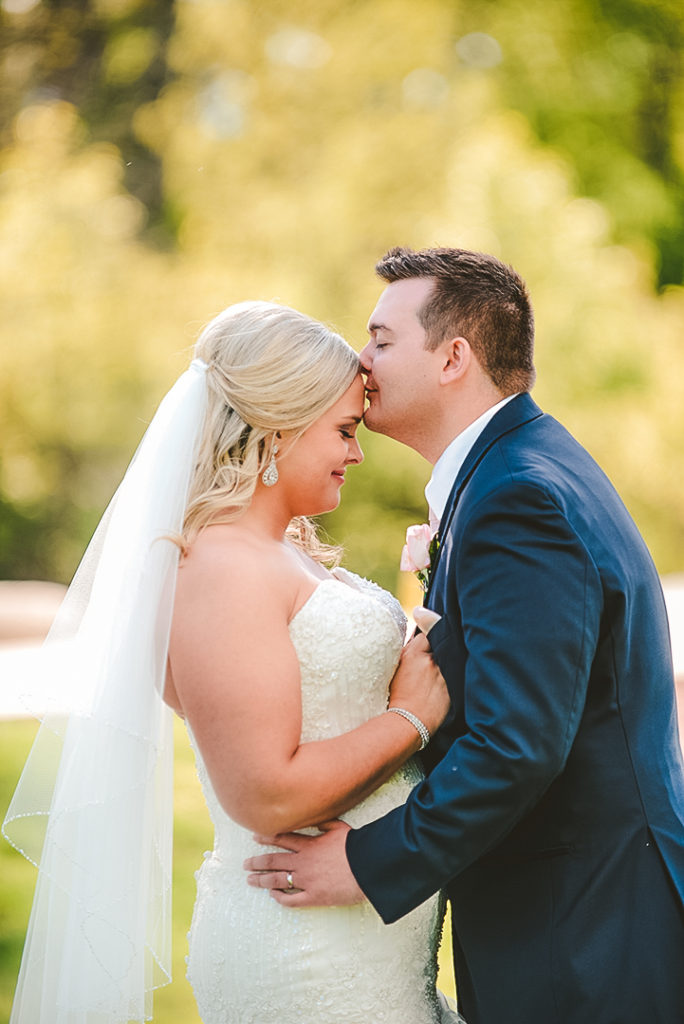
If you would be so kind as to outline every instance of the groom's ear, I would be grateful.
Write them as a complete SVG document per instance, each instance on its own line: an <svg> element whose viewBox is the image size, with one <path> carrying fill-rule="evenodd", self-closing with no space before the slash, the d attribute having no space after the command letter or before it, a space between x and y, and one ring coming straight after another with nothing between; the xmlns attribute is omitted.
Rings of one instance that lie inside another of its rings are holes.
<svg viewBox="0 0 684 1024"><path fill-rule="evenodd" d="M460 336L443 343L441 349L443 360L439 383L449 384L463 378L469 368L474 357L470 345L466 339Z"/></svg>

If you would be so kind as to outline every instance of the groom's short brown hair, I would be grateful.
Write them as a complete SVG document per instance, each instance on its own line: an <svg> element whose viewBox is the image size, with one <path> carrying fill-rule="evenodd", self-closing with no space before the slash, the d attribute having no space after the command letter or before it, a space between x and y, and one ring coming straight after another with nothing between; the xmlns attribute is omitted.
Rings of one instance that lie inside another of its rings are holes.
<svg viewBox="0 0 684 1024"><path fill-rule="evenodd" d="M454 248L432 248L418 251L397 247L387 252L375 267L378 275L388 283L413 278L433 278L435 285L419 312L419 319L427 334L426 348L433 349L450 337L462 336L467 339L480 364L498 389L507 394L530 390L536 377L533 359L534 341L534 316L525 283L515 270L489 254Z"/></svg>

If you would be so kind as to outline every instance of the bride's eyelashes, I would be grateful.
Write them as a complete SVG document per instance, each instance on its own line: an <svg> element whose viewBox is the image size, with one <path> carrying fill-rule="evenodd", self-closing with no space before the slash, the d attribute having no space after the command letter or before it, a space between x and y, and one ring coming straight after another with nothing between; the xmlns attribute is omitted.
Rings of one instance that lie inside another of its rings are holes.
<svg viewBox="0 0 684 1024"><path fill-rule="evenodd" d="M341 424L338 428L340 433L345 439L352 440L356 439L356 434L359 424L361 421L355 417L348 422Z"/></svg>

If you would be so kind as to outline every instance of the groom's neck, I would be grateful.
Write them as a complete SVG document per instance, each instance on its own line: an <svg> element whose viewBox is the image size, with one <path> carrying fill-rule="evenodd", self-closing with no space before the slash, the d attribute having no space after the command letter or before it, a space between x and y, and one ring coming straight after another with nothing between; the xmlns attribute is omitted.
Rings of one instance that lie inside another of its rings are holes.
<svg viewBox="0 0 684 1024"><path fill-rule="evenodd" d="M402 441L412 447L429 462L434 465L444 451L455 438L489 409L498 404L506 396L491 384L480 388L474 388L464 393L454 393L447 395L437 408L426 410L425 422L415 433L414 439Z"/></svg>

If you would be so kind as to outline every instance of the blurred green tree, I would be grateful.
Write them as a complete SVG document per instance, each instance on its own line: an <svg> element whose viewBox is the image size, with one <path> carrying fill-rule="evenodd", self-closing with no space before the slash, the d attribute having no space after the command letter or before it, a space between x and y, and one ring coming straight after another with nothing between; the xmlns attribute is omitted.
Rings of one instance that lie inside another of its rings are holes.
<svg viewBox="0 0 684 1024"><path fill-rule="evenodd" d="M167 79L166 49L174 26L174 3L166 0L44 0L40 2L17 0L0 5L0 54L3 60L0 78L0 141L11 145L13 120L25 106L58 98L76 107L88 141L105 141L117 147L123 160L125 188L143 203L148 215L142 226L148 241L168 244L174 219L165 208L160 163L155 154L143 146L131 126L136 109L143 103L157 96Z"/></svg>
<svg viewBox="0 0 684 1024"><path fill-rule="evenodd" d="M540 141L567 157L573 165L576 191L600 200L609 212L616 240L639 244L646 239L655 246L658 285L681 284L684 279L684 254L680 243L684 227L684 152L681 145L684 110L682 51L684 40L684 10L677 0L576 0L551 6L539 0L529 2L476 0L459 10L457 17L466 32L455 45L460 59L475 68L492 63L505 104L523 113Z"/></svg>

